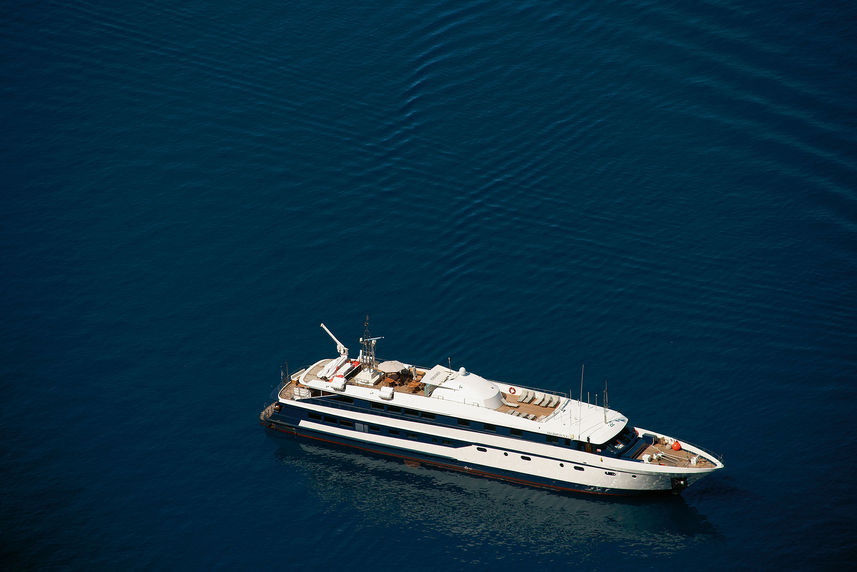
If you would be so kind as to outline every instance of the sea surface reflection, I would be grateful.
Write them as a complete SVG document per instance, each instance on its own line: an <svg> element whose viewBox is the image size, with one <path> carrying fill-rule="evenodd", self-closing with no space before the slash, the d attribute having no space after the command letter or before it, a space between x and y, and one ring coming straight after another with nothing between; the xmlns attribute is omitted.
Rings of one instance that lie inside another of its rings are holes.
<svg viewBox="0 0 857 572"><path fill-rule="evenodd" d="M409 466L400 461L304 441L283 440L275 455L282 463L298 469L306 475L309 488L330 511L341 505L353 506L374 524L392 529L406 528L455 537L463 544L482 544L488 539L514 539L519 550L537 549L540 554L560 556L572 549L579 554L606 543L633 556L657 557L673 554L700 540L717 537L717 530L679 495L641 498L603 497L565 494L424 466Z"/></svg>

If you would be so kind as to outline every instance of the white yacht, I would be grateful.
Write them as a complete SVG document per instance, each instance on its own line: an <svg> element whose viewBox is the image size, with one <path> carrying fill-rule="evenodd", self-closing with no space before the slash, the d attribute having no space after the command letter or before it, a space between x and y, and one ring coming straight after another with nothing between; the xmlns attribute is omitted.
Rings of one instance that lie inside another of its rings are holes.
<svg viewBox="0 0 857 572"><path fill-rule="evenodd" d="M454 370L445 366L421 367L397 361L377 362L374 348L380 338L362 337L358 358L350 359L348 349L321 323L336 344L339 357L322 359L281 381L275 400L260 413L261 424L272 433L298 436L403 459L405 463L441 467L555 490L624 495L668 491L677 492L724 466L718 458L700 448L664 434L631 425L624 415L605 406L578 401L561 393L490 380L461 368Z"/></svg>

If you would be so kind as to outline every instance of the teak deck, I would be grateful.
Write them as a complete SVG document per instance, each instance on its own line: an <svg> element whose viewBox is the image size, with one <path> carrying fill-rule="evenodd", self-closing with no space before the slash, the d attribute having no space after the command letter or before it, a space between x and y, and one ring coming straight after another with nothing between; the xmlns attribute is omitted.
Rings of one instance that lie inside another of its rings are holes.
<svg viewBox="0 0 857 572"><path fill-rule="evenodd" d="M532 414L535 421L541 421L555 411L559 404L552 407L535 405L535 402L521 403L517 400L522 396L508 393L501 393L503 400L511 405L503 405L496 410L510 415L517 411L520 415ZM426 372L422 370L416 370L416 376L410 381L400 381L389 375L384 376L380 381L371 386L363 386L377 388L392 387L395 393L413 394L418 395L424 393L425 385L421 381ZM286 385L282 388L279 394L281 398L289 400L295 397L295 387L305 387L294 379L290 379ZM323 362L311 367L305 374L319 380L318 374L327 363ZM354 374L347 381L347 385L361 386L353 380ZM332 389L329 393L334 393Z"/></svg>
<svg viewBox="0 0 857 572"><path fill-rule="evenodd" d="M673 450L669 444L658 442L654 443L636 455L635 459L640 459L647 454L652 456L651 464L655 464L665 466L705 468L715 466L712 462L702 455L698 456L684 449L677 451ZM691 458L698 457L695 465L691 463Z"/></svg>

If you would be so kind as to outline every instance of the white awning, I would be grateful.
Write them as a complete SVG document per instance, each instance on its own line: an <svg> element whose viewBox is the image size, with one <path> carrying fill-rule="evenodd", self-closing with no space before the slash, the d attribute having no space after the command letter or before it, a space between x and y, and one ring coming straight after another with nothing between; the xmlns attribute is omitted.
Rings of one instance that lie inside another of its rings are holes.
<svg viewBox="0 0 857 572"><path fill-rule="evenodd" d="M397 360L389 360L378 364L377 369L385 373L393 373L400 372L407 369L409 367L407 365Z"/></svg>

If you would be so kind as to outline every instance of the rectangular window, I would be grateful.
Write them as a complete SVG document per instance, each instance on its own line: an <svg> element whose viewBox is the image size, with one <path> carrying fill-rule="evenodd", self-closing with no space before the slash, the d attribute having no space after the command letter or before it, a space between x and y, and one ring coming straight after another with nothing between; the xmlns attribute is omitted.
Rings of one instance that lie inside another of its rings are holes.
<svg viewBox="0 0 857 572"><path fill-rule="evenodd" d="M423 418L430 419L435 419L435 415L433 413L427 412L422 412L421 414Z"/></svg>
<svg viewBox="0 0 857 572"><path fill-rule="evenodd" d="M523 456L522 454L521 459L524 460L529 461L532 459L528 456Z"/></svg>
<svg viewBox="0 0 857 572"><path fill-rule="evenodd" d="M417 411L410 409L406 409L408 408L404 409L404 412L406 415L417 416L419 415Z"/></svg>
<svg viewBox="0 0 857 572"><path fill-rule="evenodd" d="M482 452L487 452L487 449L483 447L477 447L477 451Z"/></svg>
<svg viewBox="0 0 857 572"><path fill-rule="evenodd" d="M417 434L408 432L406 435L408 439L418 440L419 438L419 436Z"/></svg>
<svg viewBox="0 0 857 572"><path fill-rule="evenodd" d="M450 440L446 439L442 439L442 444L447 445L452 445L452 442Z"/></svg>
<svg viewBox="0 0 857 572"><path fill-rule="evenodd" d="M550 435L547 435L546 437L546 441L549 443L558 443L558 437Z"/></svg>
<svg viewBox="0 0 857 572"><path fill-rule="evenodd" d="M485 430L490 431L496 431L496 426L486 423L484 424L483 425Z"/></svg>
<svg viewBox="0 0 857 572"><path fill-rule="evenodd" d="M369 428L370 431L375 432L380 432L380 427L374 425L370 425Z"/></svg>
<svg viewBox="0 0 857 572"><path fill-rule="evenodd" d="M368 431L367 430L367 426L365 424L361 423L355 423L355 427L357 431L364 432Z"/></svg>
<svg viewBox="0 0 857 572"><path fill-rule="evenodd" d="M398 435L401 433L396 429L388 429L388 433L394 435Z"/></svg>
<svg viewBox="0 0 857 572"><path fill-rule="evenodd" d="M373 409L380 410L384 410L384 404L373 402L371 404L371 408Z"/></svg>
<svg viewBox="0 0 857 572"><path fill-rule="evenodd" d="M399 413L401 412L401 408L397 406L389 405L388 404L387 409L390 412Z"/></svg>
<svg viewBox="0 0 857 572"><path fill-rule="evenodd" d="M605 474L609 476L616 476L616 473L611 471L605 471Z"/></svg>
<svg viewBox="0 0 857 572"><path fill-rule="evenodd" d="M310 412L308 416L309 416L310 419L319 420L323 419L321 418L323 417L319 414L314 412Z"/></svg>
<svg viewBox="0 0 857 572"><path fill-rule="evenodd" d="M574 469L578 471L584 471L584 468L579 466L574 466Z"/></svg>
<svg viewBox="0 0 857 572"><path fill-rule="evenodd" d="M337 401L348 403L352 403L355 401L352 397L340 395L338 395L335 397Z"/></svg>
<svg viewBox="0 0 857 572"><path fill-rule="evenodd" d="M465 419L458 419L457 421L458 425L467 426L471 425L470 424L470 421Z"/></svg>
<svg viewBox="0 0 857 572"><path fill-rule="evenodd" d="M339 424L346 427L352 428L354 424L353 423L352 421L344 419L339 419Z"/></svg>
<svg viewBox="0 0 857 572"><path fill-rule="evenodd" d="M510 430L510 434L514 436L518 436L519 437L523 435L523 433L522 431L518 429L513 428L511 429Z"/></svg>
<svg viewBox="0 0 857 572"><path fill-rule="evenodd" d="M324 417L324 421L330 423L336 423L337 419L333 417L325 415Z"/></svg>

